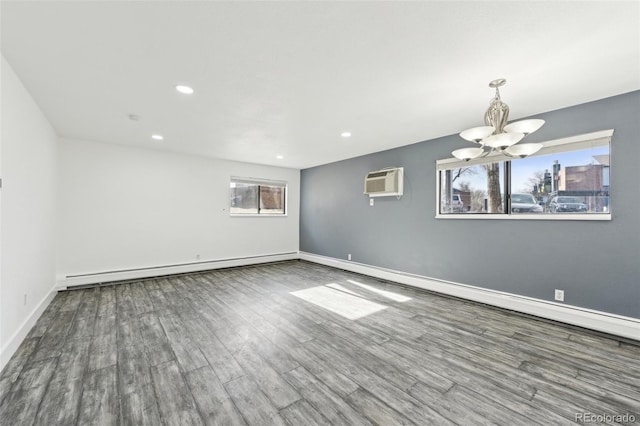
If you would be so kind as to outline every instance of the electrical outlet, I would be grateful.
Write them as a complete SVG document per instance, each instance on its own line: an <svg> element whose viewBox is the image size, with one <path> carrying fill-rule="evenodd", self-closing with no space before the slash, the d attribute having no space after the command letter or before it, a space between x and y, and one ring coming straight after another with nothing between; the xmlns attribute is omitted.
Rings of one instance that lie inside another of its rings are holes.
<svg viewBox="0 0 640 426"><path fill-rule="evenodd" d="M563 290L555 289L555 300L563 302L564 300L564 292Z"/></svg>
<svg viewBox="0 0 640 426"><path fill-rule="evenodd" d="M196 256L196 260L200 260L200 254L197 254Z"/></svg>
<svg viewBox="0 0 640 426"><path fill-rule="evenodd" d="M350 254L348 254L348 260L351 261L352 257L352 255Z"/></svg>
<svg viewBox="0 0 640 426"><path fill-rule="evenodd" d="M27 303L27 294L24 294L23 301L23 303L26 307Z"/></svg>
<svg viewBox="0 0 640 426"><path fill-rule="evenodd" d="M369 203L370 206L374 206L374 199L372 198L370 198Z"/></svg>

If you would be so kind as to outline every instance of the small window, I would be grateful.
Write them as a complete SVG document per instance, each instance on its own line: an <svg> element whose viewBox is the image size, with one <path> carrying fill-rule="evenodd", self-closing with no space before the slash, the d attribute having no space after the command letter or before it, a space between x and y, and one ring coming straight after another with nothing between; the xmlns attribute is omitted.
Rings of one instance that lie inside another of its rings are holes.
<svg viewBox="0 0 640 426"><path fill-rule="evenodd" d="M609 130L584 135L544 142L543 147L537 154L521 159L494 152L483 158L474 159L467 162L455 158L436 161L438 173L438 217L478 217L482 216L495 218L516 217L532 219L540 218L585 219L599 219L610 220L611 207L610 200L610 140L614 130Z"/></svg>
<svg viewBox="0 0 640 426"><path fill-rule="evenodd" d="M230 215L258 215L281 216L286 214L286 197L287 183L279 181L260 180L248 178L238 178L232 177L230 183Z"/></svg>

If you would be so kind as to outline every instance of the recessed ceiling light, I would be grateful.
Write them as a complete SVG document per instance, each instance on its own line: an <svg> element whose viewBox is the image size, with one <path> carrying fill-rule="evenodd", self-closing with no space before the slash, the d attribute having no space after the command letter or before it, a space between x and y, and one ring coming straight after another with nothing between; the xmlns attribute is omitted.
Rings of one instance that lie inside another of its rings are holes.
<svg viewBox="0 0 640 426"><path fill-rule="evenodd" d="M347 138L351 136L351 133L349 132L345 132L341 133L341 135L343 138Z"/></svg>
<svg viewBox="0 0 640 426"><path fill-rule="evenodd" d="M151 137L153 138L151 139L158 140L162 140L165 138L161 135L157 134L153 134Z"/></svg>
<svg viewBox="0 0 640 426"><path fill-rule="evenodd" d="M285 157L282 155L277 155L276 158L278 159L282 159Z"/></svg>
<svg viewBox="0 0 640 426"><path fill-rule="evenodd" d="M194 89L188 86L184 85L178 85L175 87L178 92L185 94L192 94L194 93Z"/></svg>

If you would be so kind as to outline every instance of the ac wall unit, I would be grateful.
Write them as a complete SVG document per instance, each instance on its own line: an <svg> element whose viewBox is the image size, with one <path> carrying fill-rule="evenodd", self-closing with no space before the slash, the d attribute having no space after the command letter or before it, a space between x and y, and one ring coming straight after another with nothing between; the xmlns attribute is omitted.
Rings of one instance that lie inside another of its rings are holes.
<svg viewBox="0 0 640 426"><path fill-rule="evenodd" d="M403 167L396 168L391 168L370 172L366 175L364 183L364 194L366 194L370 197L393 196L399 197L403 195Z"/></svg>

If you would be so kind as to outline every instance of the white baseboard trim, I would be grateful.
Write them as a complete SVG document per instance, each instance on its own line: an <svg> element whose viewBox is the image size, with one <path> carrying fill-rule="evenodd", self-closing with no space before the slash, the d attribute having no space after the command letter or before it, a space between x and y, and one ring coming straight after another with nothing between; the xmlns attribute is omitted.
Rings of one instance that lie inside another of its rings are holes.
<svg viewBox="0 0 640 426"><path fill-rule="evenodd" d="M215 269L242 266L281 261L298 259L298 252L289 252L287 253L282 253L234 258L221 259L177 264L106 271L77 274L69 274L57 280L57 288L61 290L78 286L97 284L118 281L122 281L155 277L160 276L196 272Z"/></svg>
<svg viewBox="0 0 640 426"><path fill-rule="evenodd" d="M346 270L423 289L503 308L573 325L631 339L640 341L640 319L616 315L604 312L551 302L533 298L452 282L444 281L394 270L304 252L300 252L300 259Z"/></svg>
<svg viewBox="0 0 640 426"><path fill-rule="evenodd" d="M0 350L0 371L2 371L32 328L58 292L57 286L54 286L34 308L19 327Z"/></svg>

